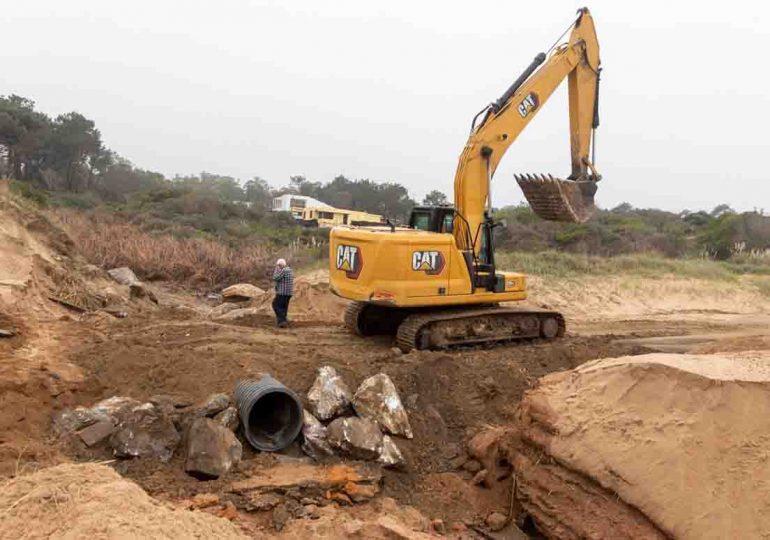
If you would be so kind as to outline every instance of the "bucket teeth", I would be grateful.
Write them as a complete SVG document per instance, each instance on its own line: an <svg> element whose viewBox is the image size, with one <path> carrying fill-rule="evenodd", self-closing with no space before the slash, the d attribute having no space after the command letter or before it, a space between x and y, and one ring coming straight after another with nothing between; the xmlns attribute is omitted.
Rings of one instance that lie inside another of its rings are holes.
<svg viewBox="0 0 770 540"><path fill-rule="evenodd" d="M594 201L594 194L597 188L594 181L581 181L565 180L544 174L515 174L515 178L534 212L540 217L547 220L580 223L588 221L595 210Z"/></svg>

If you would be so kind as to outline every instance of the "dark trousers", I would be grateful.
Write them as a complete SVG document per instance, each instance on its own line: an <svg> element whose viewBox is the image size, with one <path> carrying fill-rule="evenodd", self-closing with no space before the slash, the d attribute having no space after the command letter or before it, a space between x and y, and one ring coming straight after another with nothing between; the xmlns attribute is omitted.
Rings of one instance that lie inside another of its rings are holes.
<svg viewBox="0 0 770 540"><path fill-rule="evenodd" d="M279 324L287 322L287 316L288 312L289 304L291 297L290 295L282 295L276 294L272 303L272 307L275 313L277 322Z"/></svg>

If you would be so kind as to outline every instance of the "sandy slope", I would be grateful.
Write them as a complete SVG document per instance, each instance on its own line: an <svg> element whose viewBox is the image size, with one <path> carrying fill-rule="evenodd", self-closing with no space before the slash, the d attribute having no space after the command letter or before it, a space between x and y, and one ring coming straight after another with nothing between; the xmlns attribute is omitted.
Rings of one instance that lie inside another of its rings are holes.
<svg viewBox="0 0 770 540"><path fill-rule="evenodd" d="M545 376L522 400L517 426L523 442L514 453L524 506L555 537L607 534L640 517L632 509L638 509L650 522L632 536L656 537L660 533L677 538L760 538L770 534L770 466L768 462L770 439L770 417L764 413L770 409L770 350L714 355L683 355L653 354L588 362L572 371ZM578 502L567 495L577 488L583 495ZM593 507L595 519L588 519L588 509ZM618 501L624 502L625 509L611 506ZM541 491L546 485L551 492L546 498Z"/></svg>
<svg viewBox="0 0 770 540"><path fill-rule="evenodd" d="M200 512L174 510L153 500L138 485L124 479L112 469L103 465L89 464L64 464L0 483L0 511L3 515L0 539L16 540L20 538L35 539L57 538L66 539L87 538L93 540L133 538L175 539L213 539L234 540L247 538L231 522Z"/></svg>

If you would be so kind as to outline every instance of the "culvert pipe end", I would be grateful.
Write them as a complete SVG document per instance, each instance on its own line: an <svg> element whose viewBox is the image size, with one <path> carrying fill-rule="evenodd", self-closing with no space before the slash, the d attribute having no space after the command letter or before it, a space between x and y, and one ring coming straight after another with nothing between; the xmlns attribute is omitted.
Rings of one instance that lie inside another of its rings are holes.
<svg viewBox="0 0 770 540"><path fill-rule="evenodd" d="M246 438L251 445L258 450L268 452L279 451L289 446L298 436L302 427L302 406L298 397L289 389L268 374L257 381L251 380L238 381L235 390L235 400L239 411L241 424Z"/></svg>

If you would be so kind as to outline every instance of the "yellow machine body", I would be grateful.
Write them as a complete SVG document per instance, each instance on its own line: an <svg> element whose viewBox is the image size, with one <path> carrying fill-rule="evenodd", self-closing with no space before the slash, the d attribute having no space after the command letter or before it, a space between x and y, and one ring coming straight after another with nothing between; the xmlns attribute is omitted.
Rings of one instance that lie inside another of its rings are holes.
<svg viewBox="0 0 770 540"><path fill-rule="evenodd" d="M565 333L565 321L559 313L503 307L499 304L526 299L526 277L519 273L498 270L495 264L493 231L498 225L492 217L491 181L505 152L543 107L558 86L568 80L571 171L565 180L548 175L516 175L517 181L535 214L547 220L585 222L593 213L596 184L601 178L594 165L594 134L598 124L599 48L591 13L583 7L574 22L568 40L537 56L502 96L475 116L467 142L460 156L454 180L454 206L416 207L411 214L409 228L385 227L333 227L330 236L330 283L333 293L352 301L345 314L346 326L359 335L394 333L402 351L528 338L555 338Z"/></svg>
<svg viewBox="0 0 770 540"><path fill-rule="evenodd" d="M511 272L496 272L501 284L497 292L475 288L462 252L456 247L454 235L447 233L436 233L407 229L338 227L333 229L330 242L330 285L334 293L347 299L396 307L441 306L496 303L522 300L526 298L526 279L524 274Z"/></svg>

